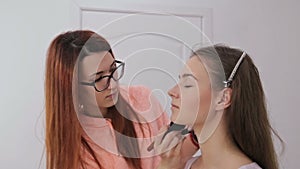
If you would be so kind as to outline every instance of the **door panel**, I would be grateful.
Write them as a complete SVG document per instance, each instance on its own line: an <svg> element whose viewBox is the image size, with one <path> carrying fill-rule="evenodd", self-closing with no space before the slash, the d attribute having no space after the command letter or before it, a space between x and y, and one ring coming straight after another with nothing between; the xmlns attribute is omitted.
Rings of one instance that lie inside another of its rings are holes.
<svg viewBox="0 0 300 169"><path fill-rule="evenodd" d="M90 29L98 33L107 39L111 45L116 58L125 61L125 74L120 83L128 85L144 85L150 88L155 96L159 99L164 109L169 113L170 99L167 93L168 89L175 85L178 78L178 74L184 63L191 54L191 49L202 43L209 43L209 39L204 35L211 35L211 30L207 30L211 18L208 12L202 9L186 12L182 11L178 14L174 11L173 13L151 12L147 8L147 12L143 12L143 8L140 7L139 12L127 10L121 7L105 7L99 5L99 10L95 5L90 9L87 4L83 8L79 7L80 14L79 21L80 29Z"/></svg>

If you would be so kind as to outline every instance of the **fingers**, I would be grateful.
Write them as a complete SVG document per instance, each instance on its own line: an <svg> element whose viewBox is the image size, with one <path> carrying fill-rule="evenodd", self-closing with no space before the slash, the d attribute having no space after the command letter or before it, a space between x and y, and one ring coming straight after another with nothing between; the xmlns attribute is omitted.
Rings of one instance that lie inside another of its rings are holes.
<svg viewBox="0 0 300 169"><path fill-rule="evenodd" d="M150 151L154 149L154 143L157 142L161 142L161 141L163 137L164 133L166 133L169 127L170 126L166 126L162 127L159 131L160 135L159 133L158 135L152 143L147 147L147 151Z"/></svg>
<svg viewBox="0 0 300 169"><path fill-rule="evenodd" d="M181 153L181 149L185 139L187 138L185 136L176 146L174 150L174 151L176 154L180 154Z"/></svg>
<svg viewBox="0 0 300 169"><path fill-rule="evenodd" d="M165 135L165 136L163 140L158 140L154 142L154 146L153 146L156 152L160 154L170 150L180 143L185 137L185 136L181 134L181 131L172 131Z"/></svg>
<svg viewBox="0 0 300 169"><path fill-rule="evenodd" d="M149 145L147 149L149 151L153 150L154 148L158 153L162 153L171 149L176 146L179 142L181 142L183 138L189 134L190 130L189 130L187 125L178 124L174 123L171 123L170 126L166 126L160 130L159 135L155 138L154 142Z"/></svg>
<svg viewBox="0 0 300 169"><path fill-rule="evenodd" d="M166 152L160 155L161 159L162 157L162 162L166 167L164 168L184 168L179 166L183 166L181 165L186 164L181 161L182 157L181 156L181 150L183 143L183 141L180 141L174 148L169 151Z"/></svg>
<svg viewBox="0 0 300 169"><path fill-rule="evenodd" d="M154 146L154 141L148 146L147 150L148 152L152 150L153 150Z"/></svg>

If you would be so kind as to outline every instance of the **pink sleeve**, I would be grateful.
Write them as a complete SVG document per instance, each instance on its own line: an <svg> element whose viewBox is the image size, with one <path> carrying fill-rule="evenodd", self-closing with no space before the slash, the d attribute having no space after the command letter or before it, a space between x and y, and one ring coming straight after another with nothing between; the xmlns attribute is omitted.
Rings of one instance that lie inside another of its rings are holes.
<svg viewBox="0 0 300 169"><path fill-rule="evenodd" d="M150 89L143 86L131 86L123 89L123 96L129 103L132 107L142 118L142 128L135 122L135 127L138 138L145 138L139 142L140 146L140 152L142 156L141 160L143 169L152 169L157 167L160 161L160 157L152 152L147 152L147 148L152 142L155 136L157 136L160 129L165 126L169 124L170 120L157 99L152 95Z"/></svg>
<svg viewBox="0 0 300 169"><path fill-rule="evenodd" d="M148 88L144 86L130 86L128 87L122 87L122 95L129 103L132 107L142 118L142 123L146 123L151 124L154 134L162 127L168 125L170 121L165 111L163 110L161 105L155 96L151 94L151 90Z"/></svg>

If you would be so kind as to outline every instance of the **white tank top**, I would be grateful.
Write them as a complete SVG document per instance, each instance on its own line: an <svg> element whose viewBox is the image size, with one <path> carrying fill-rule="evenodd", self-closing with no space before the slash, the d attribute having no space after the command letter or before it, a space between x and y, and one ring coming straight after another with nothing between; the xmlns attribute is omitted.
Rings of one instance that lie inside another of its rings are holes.
<svg viewBox="0 0 300 169"><path fill-rule="evenodd" d="M254 162L246 165L241 166L239 169L261 169L261 167L257 164ZM199 157L193 157L189 160L188 160L186 164L184 169L190 169L192 165Z"/></svg>

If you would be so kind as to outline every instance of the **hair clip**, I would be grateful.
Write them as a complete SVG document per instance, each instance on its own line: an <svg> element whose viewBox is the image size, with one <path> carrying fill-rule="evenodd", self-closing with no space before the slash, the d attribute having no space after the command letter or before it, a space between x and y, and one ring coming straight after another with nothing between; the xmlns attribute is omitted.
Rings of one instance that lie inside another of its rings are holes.
<svg viewBox="0 0 300 169"><path fill-rule="evenodd" d="M227 88L231 86L233 78L236 73L236 72L240 65L243 59L246 55L246 54L244 51L243 53L236 64L229 77L228 80L224 81L223 81L225 89L226 88Z"/></svg>

